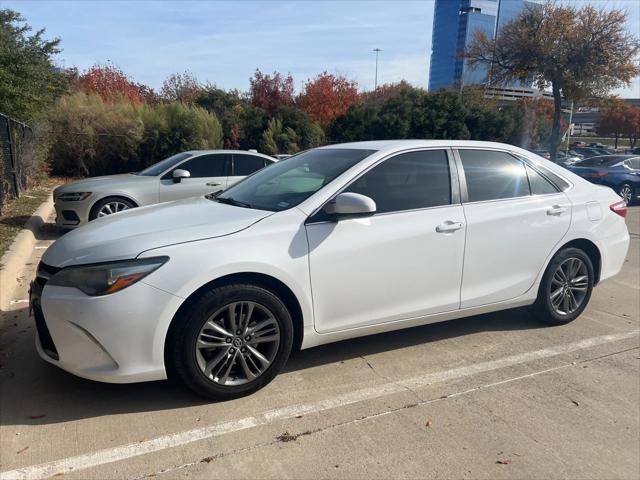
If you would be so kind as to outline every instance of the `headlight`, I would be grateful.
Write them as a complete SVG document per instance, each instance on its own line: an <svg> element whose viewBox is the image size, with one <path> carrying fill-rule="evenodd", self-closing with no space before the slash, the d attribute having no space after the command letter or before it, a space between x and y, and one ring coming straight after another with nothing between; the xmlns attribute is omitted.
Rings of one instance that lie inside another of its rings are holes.
<svg viewBox="0 0 640 480"><path fill-rule="evenodd" d="M163 265L170 257L155 257L149 258L129 260L98 264L68 267L55 274L47 284L52 285L77 288L86 294L92 296L100 296L117 292L137 282Z"/></svg>
<svg viewBox="0 0 640 480"><path fill-rule="evenodd" d="M90 196L92 192L69 192L67 193L62 193L56 196L56 200L65 201L80 201L84 200Z"/></svg>

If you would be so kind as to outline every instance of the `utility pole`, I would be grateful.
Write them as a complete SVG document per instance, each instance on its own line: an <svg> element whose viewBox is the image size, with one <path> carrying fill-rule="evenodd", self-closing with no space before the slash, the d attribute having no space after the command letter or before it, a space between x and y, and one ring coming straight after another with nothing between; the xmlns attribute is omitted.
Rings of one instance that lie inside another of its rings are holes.
<svg viewBox="0 0 640 480"><path fill-rule="evenodd" d="M375 74L374 90L377 90L378 70L378 56L381 49L377 48L373 49L373 50L376 54Z"/></svg>

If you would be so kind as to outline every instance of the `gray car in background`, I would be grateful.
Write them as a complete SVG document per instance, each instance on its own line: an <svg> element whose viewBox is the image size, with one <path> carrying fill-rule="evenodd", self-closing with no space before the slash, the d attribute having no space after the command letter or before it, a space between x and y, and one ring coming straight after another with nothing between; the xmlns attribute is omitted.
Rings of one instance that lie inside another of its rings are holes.
<svg viewBox="0 0 640 480"><path fill-rule="evenodd" d="M53 192L58 226L73 228L98 218L132 208L218 192L223 190L249 175L275 162L274 158L258 153L233 150L197 150L179 153L161 161L139 172L134 173L95 177L67 184L56 188Z"/></svg>

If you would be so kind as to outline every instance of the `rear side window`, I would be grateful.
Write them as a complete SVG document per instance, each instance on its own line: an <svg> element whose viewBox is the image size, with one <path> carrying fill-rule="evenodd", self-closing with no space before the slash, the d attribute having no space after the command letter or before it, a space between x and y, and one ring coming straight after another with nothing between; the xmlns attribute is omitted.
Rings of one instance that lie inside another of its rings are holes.
<svg viewBox="0 0 640 480"><path fill-rule="evenodd" d="M471 150L461 149L459 152L465 174L468 194L468 201L473 202L521 197L530 195L528 180L524 164L512 156L504 152L484 150Z"/></svg>
<svg viewBox="0 0 640 480"><path fill-rule="evenodd" d="M533 195L541 195L545 194L558 193L556 187L543 176L533 169L527 165L526 169L529 181L532 196Z"/></svg>
<svg viewBox="0 0 640 480"><path fill-rule="evenodd" d="M177 168L181 169L188 170L191 178L214 177L220 177L225 175L226 164L230 157L230 155L224 154L208 154L199 156L180 164Z"/></svg>
<svg viewBox="0 0 640 480"><path fill-rule="evenodd" d="M265 161L262 157L250 155L234 154L234 171L233 175L238 176L246 176L251 174L258 170L262 169L265 165Z"/></svg>
<svg viewBox="0 0 640 480"><path fill-rule="evenodd" d="M352 183L345 191L365 195L376 201L377 213L383 213L447 205L451 203L451 191L449 167L446 152L442 150L429 150L401 154L388 159L376 166Z"/></svg>

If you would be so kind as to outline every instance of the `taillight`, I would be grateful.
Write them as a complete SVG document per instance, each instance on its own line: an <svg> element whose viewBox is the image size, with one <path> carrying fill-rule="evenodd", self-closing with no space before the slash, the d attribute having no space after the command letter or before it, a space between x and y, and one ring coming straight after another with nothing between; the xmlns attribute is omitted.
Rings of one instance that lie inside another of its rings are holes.
<svg viewBox="0 0 640 480"><path fill-rule="evenodd" d="M627 206L625 202L624 201L620 201L613 204L609 207L611 211L619 215L624 218L626 217L627 213Z"/></svg>

